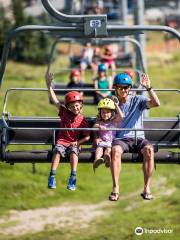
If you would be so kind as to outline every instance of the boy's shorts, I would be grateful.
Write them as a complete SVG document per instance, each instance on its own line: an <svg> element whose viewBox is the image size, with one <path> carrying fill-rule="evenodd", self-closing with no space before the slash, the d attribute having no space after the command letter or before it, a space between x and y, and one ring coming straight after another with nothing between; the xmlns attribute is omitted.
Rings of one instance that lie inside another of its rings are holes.
<svg viewBox="0 0 180 240"><path fill-rule="evenodd" d="M115 139L112 144L112 146L119 145L120 145L123 151L123 152L127 153L128 152L132 153L135 152L141 153L141 150L147 145L151 145L153 147L151 143L146 139L141 138L137 138L137 143L136 143L134 138L122 138L118 139Z"/></svg>
<svg viewBox="0 0 180 240"><path fill-rule="evenodd" d="M68 157L69 157L71 153L75 153L78 157L80 151L78 147L75 145L71 145L67 147L61 144L56 144L54 149L53 152L53 153L55 152L59 152L60 154L63 158Z"/></svg>

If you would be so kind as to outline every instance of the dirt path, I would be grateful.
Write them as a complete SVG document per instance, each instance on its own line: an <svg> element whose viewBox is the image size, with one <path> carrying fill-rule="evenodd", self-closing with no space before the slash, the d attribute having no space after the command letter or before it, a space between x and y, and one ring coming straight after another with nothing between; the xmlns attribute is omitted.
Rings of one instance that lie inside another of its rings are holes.
<svg viewBox="0 0 180 240"><path fill-rule="evenodd" d="M60 206L32 210L20 211L10 211L8 216L9 217L5 216L0 219L0 234L8 235L19 236L26 234L30 234L42 231L49 227L49 228L54 229L67 228L80 229L89 227L90 222L100 217L105 217L111 214L111 209L113 202L105 201L98 204L78 205L73 205L69 203L64 204ZM155 194L156 198L164 196L169 196L177 190L174 188L166 190L167 180L165 177L160 177L157 182L158 183L152 182L154 190L159 194ZM120 200L132 200L129 206L123 209L126 211L131 211L136 208L142 205L141 201L134 202L134 196L138 196L141 190L138 190L127 195L121 196ZM144 204L148 204L148 201L143 201ZM73 223L75 219L76 224Z"/></svg>
<svg viewBox="0 0 180 240"><path fill-rule="evenodd" d="M8 224L9 226L2 229L0 226L0 233L8 235L13 233L14 236L17 236L29 233L33 233L37 232L42 231L48 226L55 229L64 228L70 228L70 227L74 229L78 228L86 228L92 220L96 218L104 215L103 209L107 203L96 204L92 205L74 205L67 203L60 206L48 208L37 209L33 210L19 211L9 211L9 217L7 217L0 219L0 224Z"/></svg>

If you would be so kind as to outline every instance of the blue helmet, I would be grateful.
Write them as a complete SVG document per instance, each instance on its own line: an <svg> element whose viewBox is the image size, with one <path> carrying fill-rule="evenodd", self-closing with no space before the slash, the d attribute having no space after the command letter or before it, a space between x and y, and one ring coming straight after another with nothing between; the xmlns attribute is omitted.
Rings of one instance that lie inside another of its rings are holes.
<svg viewBox="0 0 180 240"><path fill-rule="evenodd" d="M98 72L106 72L106 65L103 63L102 63L98 65Z"/></svg>
<svg viewBox="0 0 180 240"><path fill-rule="evenodd" d="M132 80L130 76L126 73L120 73L116 75L114 79L113 85L130 85L132 88Z"/></svg>

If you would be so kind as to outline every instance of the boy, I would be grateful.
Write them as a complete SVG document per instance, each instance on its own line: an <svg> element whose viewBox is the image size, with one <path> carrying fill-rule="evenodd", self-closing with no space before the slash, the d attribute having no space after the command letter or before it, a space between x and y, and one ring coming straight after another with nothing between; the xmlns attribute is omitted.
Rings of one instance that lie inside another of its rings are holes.
<svg viewBox="0 0 180 240"><path fill-rule="evenodd" d="M58 131L55 148L54 148L51 167L50 175L48 179L48 188L52 189L56 188L56 180L55 176L56 174L56 170L59 164L61 157L69 157L71 166L71 172L67 187L67 189L72 190L76 190L76 173L78 161L78 157L80 150L80 145L86 141L88 141L90 137L88 131L68 130L63 131ZM57 107L61 121L60 124L60 128L87 128L89 127L88 123L85 118L81 113L83 105L83 99L82 95L78 92L74 91L68 92L65 97L64 105L59 102L51 85L53 78L53 73L47 73L45 77L46 77L46 81L48 90L48 94L51 102ZM80 139L80 135L84 136Z"/></svg>

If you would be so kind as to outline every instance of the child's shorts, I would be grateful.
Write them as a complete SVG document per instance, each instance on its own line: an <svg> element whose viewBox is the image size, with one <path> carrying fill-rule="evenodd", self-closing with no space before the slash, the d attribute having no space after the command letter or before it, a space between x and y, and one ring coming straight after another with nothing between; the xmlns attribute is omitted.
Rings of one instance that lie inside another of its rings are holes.
<svg viewBox="0 0 180 240"><path fill-rule="evenodd" d="M107 148L111 148L112 147L112 143L109 141L102 141L98 143L97 147Z"/></svg>
<svg viewBox="0 0 180 240"><path fill-rule="evenodd" d="M53 153L55 152L59 152L60 154L63 158L68 157L69 157L71 153L75 153L78 157L80 150L79 152L79 148L75 145L71 145L68 147L65 146L61 144L56 144L54 149L53 152Z"/></svg>

